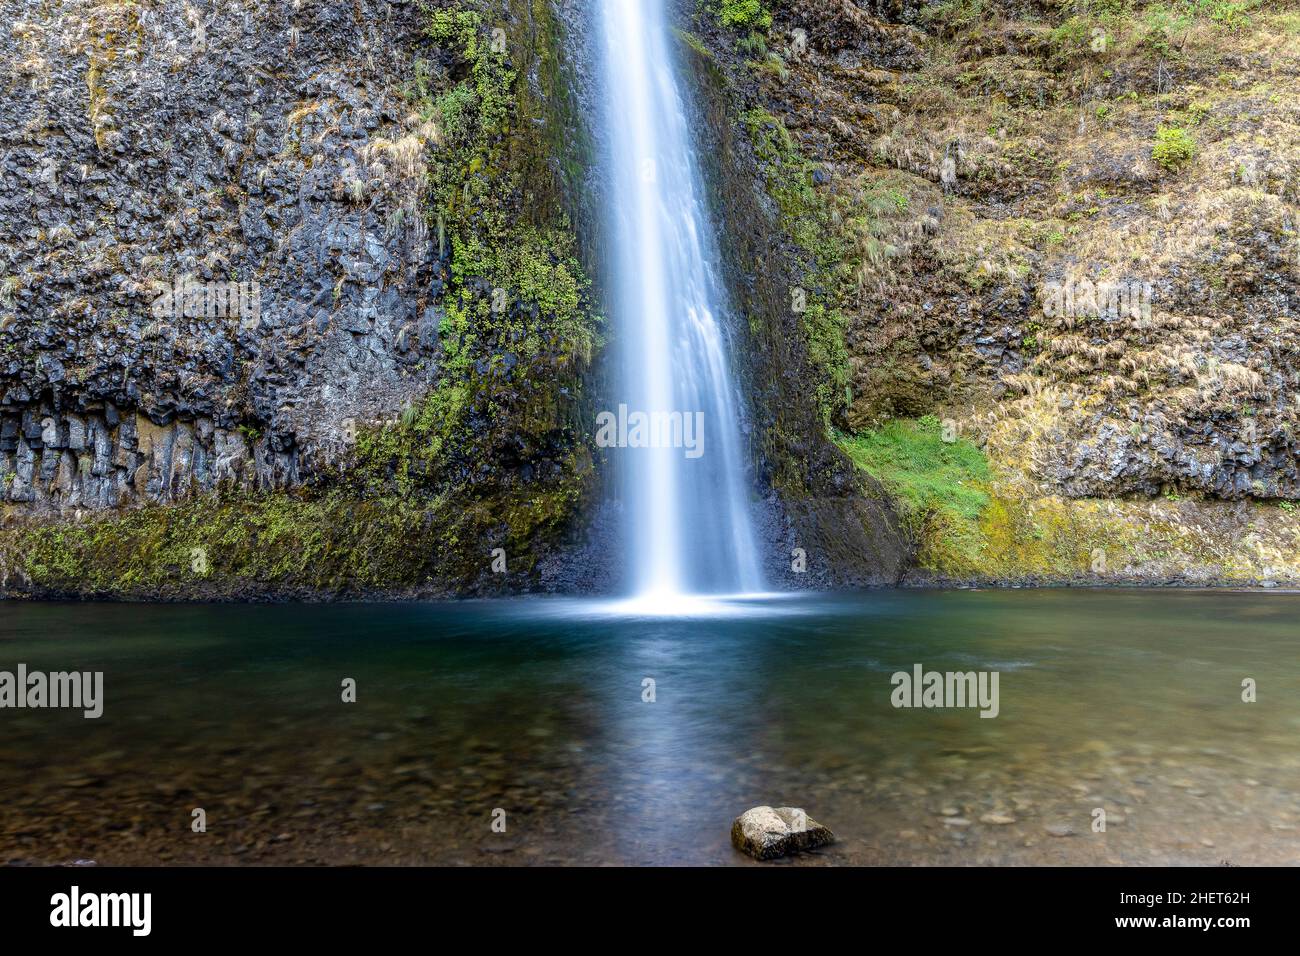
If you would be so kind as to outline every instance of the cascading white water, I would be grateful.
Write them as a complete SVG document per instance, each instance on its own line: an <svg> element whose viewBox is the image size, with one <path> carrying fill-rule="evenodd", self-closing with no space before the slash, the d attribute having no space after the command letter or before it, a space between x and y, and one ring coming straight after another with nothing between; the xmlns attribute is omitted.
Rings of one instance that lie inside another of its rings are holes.
<svg viewBox="0 0 1300 956"><path fill-rule="evenodd" d="M682 413L685 424L703 423L703 445L689 454L681 447L626 447L619 451L633 593L652 600L676 595L754 592L762 585L749 514L749 486L741 444L739 410L720 321L727 301L714 267L718 260L716 240L702 201L703 189L670 51L664 0L592 0L601 11L614 243L612 305L620 359L620 376L615 394L630 413Z"/></svg>

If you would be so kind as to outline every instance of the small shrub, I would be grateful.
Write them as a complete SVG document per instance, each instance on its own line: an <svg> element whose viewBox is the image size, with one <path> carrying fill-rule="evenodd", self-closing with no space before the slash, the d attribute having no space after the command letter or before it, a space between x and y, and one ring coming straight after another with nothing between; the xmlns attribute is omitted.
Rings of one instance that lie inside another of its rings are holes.
<svg viewBox="0 0 1300 956"><path fill-rule="evenodd" d="M765 8L761 0L721 0L717 10L723 25L737 29L756 30L766 30L770 28L772 21L771 13Z"/></svg>
<svg viewBox="0 0 1300 956"><path fill-rule="evenodd" d="M1066 57L1078 54L1088 47L1090 36L1090 25L1086 19L1078 16L1071 16L1052 31L1050 35L1051 44L1061 55Z"/></svg>
<svg viewBox="0 0 1300 956"><path fill-rule="evenodd" d="M1145 33L1141 42L1158 55L1164 57L1174 57L1178 52L1174 46L1175 35L1183 34L1193 23L1194 17L1187 12L1185 8L1171 9L1163 4L1155 4L1146 10L1143 18Z"/></svg>
<svg viewBox="0 0 1300 956"><path fill-rule="evenodd" d="M1195 141L1191 134L1183 127L1162 124L1156 131L1156 141L1152 151L1152 159L1166 170L1175 171L1182 167L1194 156L1196 149Z"/></svg>

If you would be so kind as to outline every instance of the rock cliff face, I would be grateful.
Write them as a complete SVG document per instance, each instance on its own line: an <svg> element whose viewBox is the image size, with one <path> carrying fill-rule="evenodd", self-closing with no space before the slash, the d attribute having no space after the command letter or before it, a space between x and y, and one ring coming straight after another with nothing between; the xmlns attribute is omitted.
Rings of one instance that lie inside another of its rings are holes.
<svg viewBox="0 0 1300 956"><path fill-rule="evenodd" d="M39 592L155 596L500 590L545 586L540 571L593 486L584 389L600 347L599 323L578 256L570 212L580 210L582 143L565 52L565 6L542 2L417 4L396 0L212 3L160 0L4 1L0 49L8 84L0 115L0 482L0 569L8 585ZM490 570L498 547L508 572Z"/></svg>
<svg viewBox="0 0 1300 956"><path fill-rule="evenodd" d="M0 55L11 70L0 117L4 186L0 207L0 326L5 330L0 372L0 473L8 477L2 499L36 513L173 501L228 483L244 490L299 485L341 457L355 427L393 416L428 391L438 365L440 249L425 220L426 152L439 132L403 95L425 23L413 5L386 2L200 4L98 0L37 3L6 1Z"/></svg>
<svg viewBox="0 0 1300 956"><path fill-rule="evenodd" d="M145 0L2 0L0 116L0 592L141 597L299 597L608 589L617 515L606 506L592 420L602 398L601 220L587 11L583 0L326 0L228 3ZM1241 2L882 0L680 0L676 21L736 314L734 330L772 584L797 587L945 581L1300 582L1300 339L1297 328L1300 13Z"/></svg>
<svg viewBox="0 0 1300 956"><path fill-rule="evenodd" d="M798 332L816 372L807 379L842 446L904 501L921 547L916 579L1225 581L1300 580L1300 528L1292 501L1300 496L1300 374L1296 83L1300 28L1295 11L1254 3L1151 3L1110 0L990 4L905 0L702 0L684 21L693 58L729 94L729 124L753 145L754 173L775 206L774 228L791 240L775 263L755 255L740 265L741 283L760 284L783 272L769 298L807 296ZM942 485L967 446L985 462Z"/></svg>
<svg viewBox="0 0 1300 956"><path fill-rule="evenodd" d="M898 584L914 556L913 542L887 492L869 475L855 474L853 464L831 441L819 384L826 376L827 357L823 342L806 333L808 312L793 308L791 293L817 281L802 249L783 226L782 210L767 190L756 145L737 116L743 109L744 91L693 34L680 33L682 69L691 82L696 144L712 197L714 221L720 224L725 273L736 314L737 365L749 408L751 454L759 486L767 494L766 569L769 580L788 588L876 586ZM707 27L711 12L705 7L701 14Z"/></svg>

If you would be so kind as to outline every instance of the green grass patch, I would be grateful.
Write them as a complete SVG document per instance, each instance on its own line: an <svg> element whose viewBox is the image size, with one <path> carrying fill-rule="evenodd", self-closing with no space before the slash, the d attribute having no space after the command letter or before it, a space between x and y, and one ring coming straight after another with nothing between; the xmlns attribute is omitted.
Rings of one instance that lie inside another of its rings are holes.
<svg viewBox="0 0 1300 956"><path fill-rule="evenodd" d="M945 442L942 426L932 415L915 420L899 419L888 422L876 430L855 435L836 434L837 442L857 465L881 481L904 505L908 512L919 517L943 510L964 520L977 521L990 498L981 486L990 478L987 460L976 446L961 438Z"/></svg>
<svg viewBox="0 0 1300 956"><path fill-rule="evenodd" d="M835 433L836 442L858 466L881 482L893 497L919 540L921 563L938 571L963 572L978 565L987 541L979 523L990 501L986 486L991 476L988 463L982 451L968 441L955 436L946 441L943 426L933 415L914 420L895 419L875 430L854 435Z"/></svg>

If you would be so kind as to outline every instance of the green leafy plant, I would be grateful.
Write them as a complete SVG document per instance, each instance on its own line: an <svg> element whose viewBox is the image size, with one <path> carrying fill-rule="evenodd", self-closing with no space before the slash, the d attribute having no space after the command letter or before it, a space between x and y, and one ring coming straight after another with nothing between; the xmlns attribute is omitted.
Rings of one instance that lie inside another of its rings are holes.
<svg viewBox="0 0 1300 956"><path fill-rule="evenodd" d="M1181 47L1181 39L1176 44L1175 37L1181 37L1192 24L1194 19L1186 7L1171 8L1160 2L1147 8L1143 20L1144 34L1141 43L1162 57L1175 57Z"/></svg>
<svg viewBox="0 0 1300 956"><path fill-rule="evenodd" d="M1260 6L1260 0L1188 0L1189 6L1196 15L1205 18L1231 31L1236 32L1251 25L1252 20L1249 14Z"/></svg>
<svg viewBox="0 0 1300 956"><path fill-rule="evenodd" d="M1194 137L1183 127L1164 124L1158 127L1152 152L1152 159L1166 170L1177 171L1195 155L1196 145Z"/></svg>
<svg viewBox="0 0 1300 956"><path fill-rule="evenodd" d="M724 26L740 29L765 31L770 28L772 21L771 14L760 0L720 0L716 10Z"/></svg>

